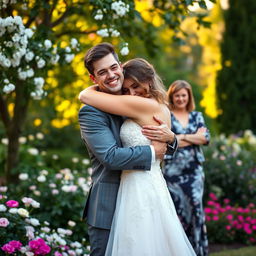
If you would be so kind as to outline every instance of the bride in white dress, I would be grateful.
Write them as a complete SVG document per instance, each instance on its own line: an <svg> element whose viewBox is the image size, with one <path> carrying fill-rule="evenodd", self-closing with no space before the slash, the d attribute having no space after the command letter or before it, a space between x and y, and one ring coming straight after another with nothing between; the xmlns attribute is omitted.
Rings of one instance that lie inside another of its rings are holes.
<svg viewBox="0 0 256 256"><path fill-rule="evenodd" d="M189 241L186 236L179 220L172 200L160 168L160 160L156 160L148 171L124 170L122 173L115 211L105 256L185 256L196 255ZM96 91L96 86L92 87L85 90L81 99L84 103L91 105L103 111L118 115L130 117L122 125L120 133L120 137L124 147L132 147L138 145L150 145L151 142L141 133L141 126L151 124L157 124L153 120L153 115L157 116L165 122L170 128L170 114L167 106L166 95L161 80L157 75L152 65L142 59L137 58L129 61L123 65L124 75L123 95L114 95Z"/></svg>

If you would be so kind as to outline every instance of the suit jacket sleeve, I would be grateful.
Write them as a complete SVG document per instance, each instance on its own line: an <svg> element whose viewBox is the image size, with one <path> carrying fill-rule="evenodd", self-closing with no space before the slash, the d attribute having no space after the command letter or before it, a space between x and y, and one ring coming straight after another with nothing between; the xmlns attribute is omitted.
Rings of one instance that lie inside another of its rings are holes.
<svg viewBox="0 0 256 256"><path fill-rule="evenodd" d="M99 161L107 168L111 170L139 169L144 170L150 170L151 164L151 157L152 159L151 151L149 146L140 146L123 148L118 146L117 141L110 127L110 121L107 114L94 108L90 106L84 106L79 113L79 120L81 131L82 137L87 145L87 146Z"/></svg>

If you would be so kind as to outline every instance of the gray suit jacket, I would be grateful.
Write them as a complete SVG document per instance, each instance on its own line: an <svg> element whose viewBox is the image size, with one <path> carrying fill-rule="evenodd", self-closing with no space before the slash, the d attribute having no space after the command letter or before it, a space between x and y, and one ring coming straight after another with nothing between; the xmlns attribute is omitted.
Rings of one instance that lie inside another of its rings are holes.
<svg viewBox="0 0 256 256"><path fill-rule="evenodd" d="M82 108L79 113L79 119L82 137L87 146L93 170L92 175L92 184L85 206L83 217L87 219L87 223L97 228L110 229L115 208L116 201L120 180L121 170L141 170L143 171L150 170L151 166L151 150L149 146L140 146L124 148L123 149L119 135L121 125L123 121L122 117L109 114L87 105Z"/></svg>

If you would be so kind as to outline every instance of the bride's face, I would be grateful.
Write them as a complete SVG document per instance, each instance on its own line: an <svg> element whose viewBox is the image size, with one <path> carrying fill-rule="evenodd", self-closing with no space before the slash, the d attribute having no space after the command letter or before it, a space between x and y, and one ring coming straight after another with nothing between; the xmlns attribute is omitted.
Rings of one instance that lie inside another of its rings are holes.
<svg viewBox="0 0 256 256"><path fill-rule="evenodd" d="M123 85L122 89L122 93L125 95L131 95L136 96L147 97L149 92L149 83L145 82L140 84L135 81L132 79L125 79Z"/></svg>

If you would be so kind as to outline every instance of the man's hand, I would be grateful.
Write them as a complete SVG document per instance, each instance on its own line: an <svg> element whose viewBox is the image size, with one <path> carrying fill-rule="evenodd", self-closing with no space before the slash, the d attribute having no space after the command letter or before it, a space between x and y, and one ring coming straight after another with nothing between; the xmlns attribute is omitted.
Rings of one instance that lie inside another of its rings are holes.
<svg viewBox="0 0 256 256"><path fill-rule="evenodd" d="M150 125L146 125L141 128L143 128L142 131L143 135L147 137L150 140L154 141L158 141L167 143L171 143L174 141L175 135L162 120L154 116L154 120L159 123L159 126Z"/></svg>
<svg viewBox="0 0 256 256"><path fill-rule="evenodd" d="M155 149L155 153L156 159L164 160L163 159L167 149L167 144L162 142L154 141L152 141L151 144L154 148Z"/></svg>

